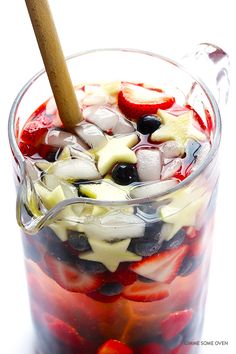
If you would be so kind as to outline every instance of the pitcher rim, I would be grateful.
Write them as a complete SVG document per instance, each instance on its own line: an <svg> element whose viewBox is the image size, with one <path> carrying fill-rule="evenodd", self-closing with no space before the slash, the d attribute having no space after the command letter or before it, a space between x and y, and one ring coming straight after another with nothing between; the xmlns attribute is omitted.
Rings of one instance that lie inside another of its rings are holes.
<svg viewBox="0 0 236 354"><path fill-rule="evenodd" d="M149 56L166 62L176 67L184 72L196 82L202 89L210 103L215 119L215 130L210 150L205 160L197 168L197 169L182 181L181 181L175 186L163 192L148 197L136 198L118 201L108 201L100 199L94 199L82 197L78 197L60 202L57 206L50 210L50 215L55 208L58 210L70 204L80 203L84 203L103 206L118 206L143 204L149 202L154 201L160 198L177 191L188 185L200 175L214 158L218 150L221 138L221 130L222 126L221 121L221 117L218 105L213 95L209 89L199 77L195 75L193 75L180 63L167 57L148 51L130 48L97 48L78 52L66 57L66 62L79 57L100 52L123 52L134 53ZM19 164L21 176L21 183L24 179L25 175L25 159L20 150L17 143L14 128L16 116L15 114L24 96L30 88L40 77L46 73L45 69L42 69L33 76L21 89L14 100L10 111L8 123L8 134L10 145L14 156Z"/></svg>

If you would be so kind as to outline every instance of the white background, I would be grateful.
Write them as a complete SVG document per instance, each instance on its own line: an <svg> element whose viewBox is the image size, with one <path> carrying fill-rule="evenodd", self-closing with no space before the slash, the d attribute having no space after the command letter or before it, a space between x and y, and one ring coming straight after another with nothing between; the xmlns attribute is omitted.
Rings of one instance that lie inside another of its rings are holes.
<svg viewBox="0 0 236 354"><path fill-rule="evenodd" d="M215 232L215 239L211 269L210 284L203 339L211 341L224 340L229 342L228 346L221 347L213 346L202 347L202 354L236 354L236 337L235 332L236 302L235 279L236 266L235 197L235 155L236 119L234 101L236 96L235 81L236 45L235 11L232 0L217 1L213 0L200 0L196 1L184 0L173 1L143 0L93 0L50 0L56 23L63 47L65 55L82 50L100 47L128 47L149 50L177 59L199 42L209 42L216 43L229 53L231 58L231 94L227 110L223 117L223 134L221 150L221 176ZM18 91L29 78L43 66L23 0L0 1L0 48L1 52L0 73L0 122L1 126L0 153L0 184L1 188L0 201L1 215L0 284L0 352L4 354L32 354L31 327L27 304L27 295L22 258L22 253L17 226L15 220L15 193L11 173L11 161L7 137L7 119L11 104Z"/></svg>

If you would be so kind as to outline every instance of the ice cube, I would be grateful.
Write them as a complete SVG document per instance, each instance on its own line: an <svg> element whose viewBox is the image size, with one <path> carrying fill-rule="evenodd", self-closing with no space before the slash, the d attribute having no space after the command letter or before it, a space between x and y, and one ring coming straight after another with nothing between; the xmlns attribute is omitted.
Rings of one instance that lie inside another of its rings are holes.
<svg viewBox="0 0 236 354"><path fill-rule="evenodd" d="M104 131L112 131L113 129L117 124L119 120L119 114L111 109L104 107L101 107L89 112L89 115L86 114L86 119L90 122L95 124L101 129Z"/></svg>
<svg viewBox="0 0 236 354"><path fill-rule="evenodd" d="M164 159L165 158L172 158L179 157L181 154L181 149L179 145L176 141L169 141L160 145L160 150L162 151Z"/></svg>
<svg viewBox="0 0 236 354"><path fill-rule="evenodd" d="M133 124L120 114L119 115L119 119L117 123L113 129L112 131L114 135L117 134L126 134L131 133L135 131Z"/></svg>
<svg viewBox="0 0 236 354"><path fill-rule="evenodd" d="M162 166L161 155L159 150L157 149L139 149L137 153L137 169L140 181L151 181L160 180L160 175Z"/></svg>
<svg viewBox="0 0 236 354"><path fill-rule="evenodd" d="M153 196L164 192L172 188L178 184L178 180L170 179L172 180L158 181L160 182L151 183L147 183L135 186L130 192L131 199L132 198L148 198Z"/></svg>
<svg viewBox="0 0 236 354"><path fill-rule="evenodd" d="M107 140L105 136L101 130L96 126L92 124L88 123L84 124L82 124L75 129L76 134L92 148L96 148L103 145L107 142Z"/></svg>
<svg viewBox="0 0 236 354"><path fill-rule="evenodd" d="M58 130L54 129L55 130L49 130L44 139L44 143L51 146L56 147L60 147L62 148L66 146L71 145L76 147L79 149L84 150L90 148L86 145L84 141L77 136L62 130Z"/></svg>
<svg viewBox="0 0 236 354"><path fill-rule="evenodd" d="M110 241L115 240L120 240L128 238L135 238L142 237L144 234L145 225L144 221L135 215L131 214L127 214L120 211L108 214L100 218L94 218L86 224L84 224L84 230L83 230L88 237L102 240L106 240Z"/></svg>
<svg viewBox="0 0 236 354"><path fill-rule="evenodd" d="M174 159L166 165L164 165L162 169L161 174L162 179L167 179L171 177L181 168L182 164L182 159L180 158L176 158Z"/></svg>

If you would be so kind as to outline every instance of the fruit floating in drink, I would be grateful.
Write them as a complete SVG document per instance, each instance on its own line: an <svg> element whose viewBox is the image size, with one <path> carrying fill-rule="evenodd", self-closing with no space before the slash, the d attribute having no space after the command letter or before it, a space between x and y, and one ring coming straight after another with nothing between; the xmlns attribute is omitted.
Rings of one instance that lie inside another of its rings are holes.
<svg viewBox="0 0 236 354"><path fill-rule="evenodd" d="M196 175L195 185L186 183L180 190L178 185L195 175L211 149L213 123L208 109L203 109L200 114L187 103L179 102L178 97L155 85L144 83L115 81L102 83L87 83L76 86L76 94L84 118L72 133L64 130L53 98L42 104L30 117L22 129L19 139L19 147L25 158L30 175L25 203L25 218L29 220L42 217L51 212L55 216L34 235L23 234L23 239L33 321L37 331L39 351L43 354L183 354L194 353L195 348L186 343L200 337L206 291L214 205L214 185L211 178L205 174ZM56 212L58 203L64 203L64 208Z"/></svg>

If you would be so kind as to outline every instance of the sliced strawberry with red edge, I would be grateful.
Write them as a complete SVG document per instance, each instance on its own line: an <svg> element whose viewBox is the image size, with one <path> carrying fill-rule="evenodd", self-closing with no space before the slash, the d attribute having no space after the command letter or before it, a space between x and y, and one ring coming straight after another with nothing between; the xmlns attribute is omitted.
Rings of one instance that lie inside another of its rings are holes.
<svg viewBox="0 0 236 354"><path fill-rule="evenodd" d="M44 259L48 270L52 278L62 287L67 290L72 292L87 293L97 290L101 285L103 283L103 279L102 274L91 275L80 271L79 269L71 266L48 255L46 255Z"/></svg>
<svg viewBox="0 0 236 354"><path fill-rule="evenodd" d="M206 121L209 133L211 133L212 132L214 127L213 124L213 120L210 113L208 109L203 110L205 111Z"/></svg>
<svg viewBox="0 0 236 354"><path fill-rule="evenodd" d="M54 337L61 342L71 347L78 348L78 350L85 345L85 341L79 334L76 330L76 329L72 327L68 324L52 315L48 314L45 314L42 316L43 320L43 324Z"/></svg>
<svg viewBox="0 0 236 354"><path fill-rule="evenodd" d="M137 349L137 354L164 354L165 352L165 350L163 346L158 343L151 343L144 345L138 348Z"/></svg>
<svg viewBox="0 0 236 354"><path fill-rule="evenodd" d="M181 332L190 322L193 316L193 310L191 309L187 309L182 311L171 313L168 316L162 320L160 326L162 335L165 340L169 340L173 338Z"/></svg>
<svg viewBox="0 0 236 354"><path fill-rule="evenodd" d="M207 131L207 128L204 122L201 117L197 112L197 111L192 108L191 105L187 104L186 107L191 110L192 110L193 114L193 117L197 123L198 123L200 127L203 131Z"/></svg>
<svg viewBox="0 0 236 354"><path fill-rule="evenodd" d="M126 298L133 301L144 302L149 302L161 300L169 296L169 292L166 285L165 285L158 283L146 283L139 281L138 281L133 284L124 288L122 295Z"/></svg>
<svg viewBox="0 0 236 354"><path fill-rule="evenodd" d="M130 270L127 266L127 265L120 264L120 265L117 270L113 273L108 273L107 277L105 281L106 282L116 282L120 283L125 286L133 284L137 279L137 274Z"/></svg>
<svg viewBox="0 0 236 354"><path fill-rule="evenodd" d="M101 346L98 351L98 354L134 354L133 350L130 348L125 344L117 340L110 339Z"/></svg>
<svg viewBox="0 0 236 354"><path fill-rule="evenodd" d="M181 264L184 258L188 251L189 247L186 245L181 245L180 247L173 249L168 250L157 254L150 257L145 258L141 261L135 263L130 267L134 272L147 278L159 282L167 283L171 283L175 278L177 274Z"/></svg>
<svg viewBox="0 0 236 354"><path fill-rule="evenodd" d="M138 85L127 83L123 83L122 88L118 95L118 105L120 109L128 118L136 120L144 115L152 114L156 114L158 109L166 109L172 106L175 101L175 98L166 94L166 93L155 90L145 88Z"/></svg>
<svg viewBox="0 0 236 354"><path fill-rule="evenodd" d="M182 344L184 345L181 345L169 351L168 354L186 354L190 353L190 351L192 347L192 346L185 344L187 345Z"/></svg>

